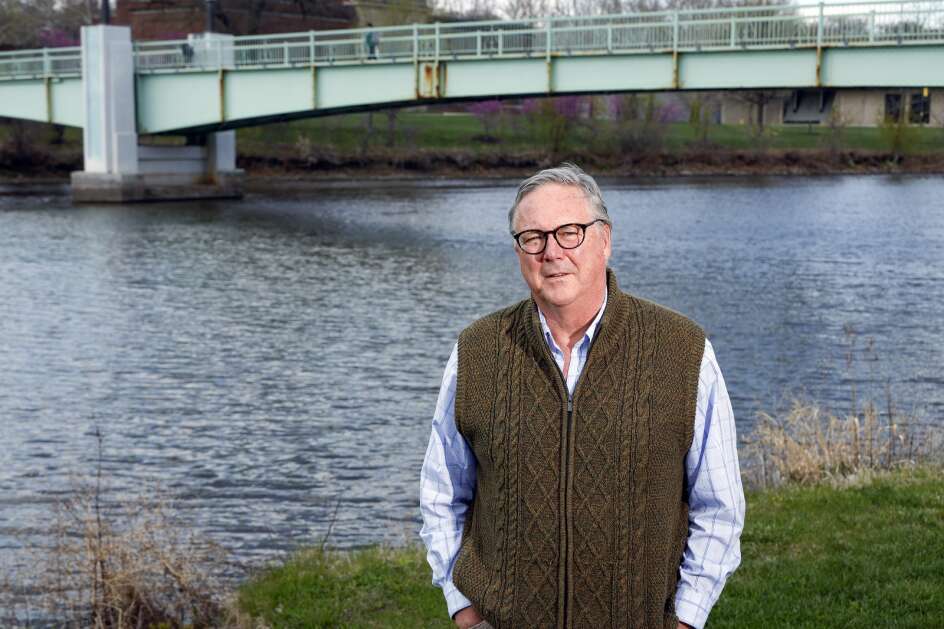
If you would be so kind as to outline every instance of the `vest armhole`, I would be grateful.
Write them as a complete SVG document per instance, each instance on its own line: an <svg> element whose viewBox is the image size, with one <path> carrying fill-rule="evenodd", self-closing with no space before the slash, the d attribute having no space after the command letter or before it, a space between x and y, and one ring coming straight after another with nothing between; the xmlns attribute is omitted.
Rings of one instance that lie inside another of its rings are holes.
<svg viewBox="0 0 944 629"><path fill-rule="evenodd" d="M694 438L694 421L697 411L698 390L700 385L700 378L701 364L703 359L706 337L704 330L694 322L688 321L692 328L691 352L689 367L690 371L689 375L690 389L687 393L691 401L691 422L686 424L686 430L685 453L690 449Z"/></svg>
<svg viewBox="0 0 944 629"><path fill-rule="evenodd" d="M496 352L503 310L476 321L460 333L458 343L457 379L455 401L455 418L457 430L464 436L467 434L463 425L463 419L474 404L468 397L474 391L482 387L495 372Z"/></svg>

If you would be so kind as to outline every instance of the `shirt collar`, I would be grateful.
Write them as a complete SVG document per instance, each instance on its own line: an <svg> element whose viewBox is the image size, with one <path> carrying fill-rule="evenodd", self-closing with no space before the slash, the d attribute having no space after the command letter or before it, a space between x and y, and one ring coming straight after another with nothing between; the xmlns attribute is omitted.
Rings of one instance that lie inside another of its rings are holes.
<svg viewBox="0 0 944 629"><path fill-rule="evenodd" d="M605 291L602 304L580 343L578 343L578 347L585 343L590 344L597 331L604 312L606 308L608 297L608 291ZM545 341L552 350L562 354L562 351L557 344L549 328L544 314L538 306L538 312L542 331Z"/></svg>

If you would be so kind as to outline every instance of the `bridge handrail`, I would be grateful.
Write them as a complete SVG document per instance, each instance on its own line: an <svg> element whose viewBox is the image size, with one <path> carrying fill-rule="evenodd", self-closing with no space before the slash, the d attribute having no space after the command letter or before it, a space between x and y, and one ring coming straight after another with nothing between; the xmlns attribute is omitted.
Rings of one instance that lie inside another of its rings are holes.
<svg viewBox="0 0 944 629"><path fill-rule="evenodd" d="M532 56L570 54L759 48L805 46L917 44L944 41L944 0L869 0L864 2L812 3L673 10L593 16L553 16L513 20L490 20L345 29L224 38L137 42L133 45L137 73L193 71L273 66L326 65L337 63L375 63L504 56ZM0 79L75 75L81 72L80 48L0 52ZM376 33L380 50L369 50L367 33Z"/></svg>
<svg viewBox="0 0 944 629"><path fill-rule="evenodd" d="M17 50L0 52L0 80L7 78L36 77L50 77L81 76L81 47L60 47L58 48L46 48L35 50Z"/></svg>

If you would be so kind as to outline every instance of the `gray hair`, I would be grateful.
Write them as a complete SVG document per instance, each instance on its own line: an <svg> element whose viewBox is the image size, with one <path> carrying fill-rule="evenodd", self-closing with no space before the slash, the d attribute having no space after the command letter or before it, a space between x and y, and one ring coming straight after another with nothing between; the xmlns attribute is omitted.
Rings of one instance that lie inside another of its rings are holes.
<svg viewBox="0 0 944 629"><path fill-rule="evenodd" d="M565 162L557 167L545 169L526 179L519 185L516 198L508 213L509 231L514 235L514 223L519 205L523 198L542 185L554 183L576 187L583 191L588 201L593 220L599 219L612 226L608 211L600 190L594 179L573 163Z"/></svg>

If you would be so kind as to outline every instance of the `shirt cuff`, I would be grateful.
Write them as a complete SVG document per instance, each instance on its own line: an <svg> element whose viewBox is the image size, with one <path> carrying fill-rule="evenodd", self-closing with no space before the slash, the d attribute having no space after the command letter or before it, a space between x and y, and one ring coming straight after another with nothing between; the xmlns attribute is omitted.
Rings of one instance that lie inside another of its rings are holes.
<svg viewBox="0 0 944 629"><path fill-rule="evenodd" d="M471 606L471 601L462 594L456 587L451 579L446 581L442 584L443 593L445 597L450 618L454 617L456 613L467 607Z"/></svg>
<svg viewBox="0 0 944 629"><path fill-rule="evenodd" d="M706 623L712 604L709 594L700 592L690 587L680 584L676 592L675 607L678 620L697 629L702 629Z"/></svg>

